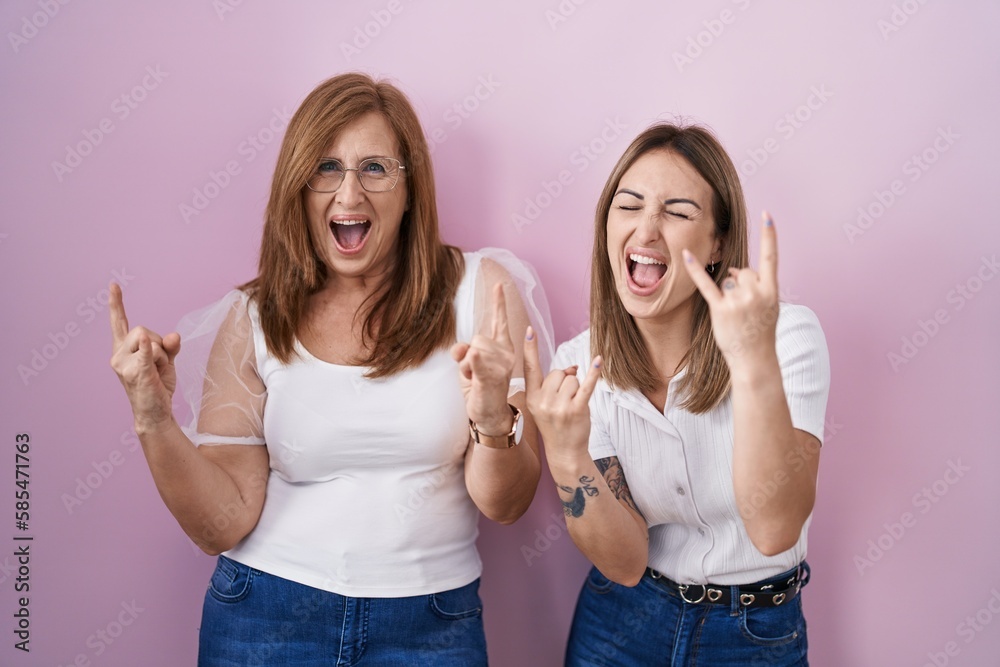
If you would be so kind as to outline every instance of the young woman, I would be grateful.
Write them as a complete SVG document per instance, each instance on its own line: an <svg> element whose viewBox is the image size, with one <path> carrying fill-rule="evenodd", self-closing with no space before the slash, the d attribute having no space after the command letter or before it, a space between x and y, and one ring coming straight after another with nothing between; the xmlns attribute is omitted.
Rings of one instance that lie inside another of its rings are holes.
<svg viewBox="0 0 1000 667"><path fill-rule="evenodd" d="M829 381L829 361L823 333L814 314L805 307L778 303L776 232L770 217L764 213L759 271L748 268L746 208L736 169L715 137L703 128L658 124L638 136L617 163L602 192L595 218L590 329L559 347L550 374L543 379L530 330L526 346L527 402L545 441L547 461L562 498L570 535L594 565L578 601L567 653L567 665L806 665L807 641L799 588L807 581L806 536L813 506Z"/></svg>

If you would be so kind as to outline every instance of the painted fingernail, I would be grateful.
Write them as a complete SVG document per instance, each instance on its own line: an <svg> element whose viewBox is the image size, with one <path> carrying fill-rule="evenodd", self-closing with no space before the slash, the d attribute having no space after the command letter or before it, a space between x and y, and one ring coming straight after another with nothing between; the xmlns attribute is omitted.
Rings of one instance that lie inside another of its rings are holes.
<svg viewBox="0 0 1000 667"><path fill-rule="evenodd" d="M730 290L735 288L735 282L731 280L726 280L723 285L725 289Z"/></svg>
<svg viewBox="0 0 1000 667"><path fill-rule="evenodd" d="M764 220L765 227L773 227L773 221L768 211L764 210L762 212L762 216Z"/></svg>
<svg viewBox="0 0 1000 667"><path fill-rule="evenodd" d="M594 368L600 368L602 364L603 360L603 359L599 356L594 359L592 364Z"/></svg>
<svg viewBox="0 0 1000 667"><path fill-rule="evenodd" d="M687 249L683 249L685 250L682 250L682 255L685 261L685 262L690 263L694 260L693 256Z"/></svg>
<svg viewBox="0 0 1000 667"><path fill-rule="evenodd" d="M531 341L534 337L534 333L533 329L530 325L527 327L526 334L526 340Z"/></svg>

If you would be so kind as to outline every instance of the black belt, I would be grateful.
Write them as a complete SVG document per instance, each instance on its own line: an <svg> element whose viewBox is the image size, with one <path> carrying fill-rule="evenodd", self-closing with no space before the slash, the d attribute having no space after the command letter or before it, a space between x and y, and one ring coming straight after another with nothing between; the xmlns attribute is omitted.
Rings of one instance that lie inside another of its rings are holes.
<svg viewBox="0 0 1000 667"><path fill-rule="evenodd" d="M778 607L792 600L799 592L800 588L808 582L808 576L802 577L803 568L800 566L789 578L764 584L754 584L737 586L709 584L680 584L651 568L646 568L646 574L658 583L679 594L683 601L690 604L710 603L729 606L732 602L733 589L736 588L740 607Z"/></svg>

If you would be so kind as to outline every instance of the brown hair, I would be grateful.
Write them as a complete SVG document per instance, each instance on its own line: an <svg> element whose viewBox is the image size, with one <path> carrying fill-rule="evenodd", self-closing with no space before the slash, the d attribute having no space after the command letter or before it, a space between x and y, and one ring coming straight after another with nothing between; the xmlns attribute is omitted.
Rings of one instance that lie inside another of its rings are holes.
<svg viewBox="0 0 1000 667"><path fill-rule="evenodd" d="M667 150L685 159L708 183L713 191L712 210L717 238L721 239L721 256L713 274L717 285L727 276L729 267L742 268L748 266L747 217L746 206L737 171L718 139L705 127L658 123L641 133L626 150L615 166L605 185L597 205L592 263L591 310L591 353L604 356L603 377L613 386L653 393L663 383L651 361L647 349L634 320L621 303L608 257L607 220L613 198L623 175L640 157L653 150ZM715 343L707 304L696 291L690 346L677 370L686 367L687 373L680 383L681 406L694 413L703 413L715 406L730 389L730 373L722 354Z"/></svg>
<svg viewBox="0 0 1000 667"><path fill-rule="evenodd" d="M462 254L457 248L443 244L439 235L434 182L428 148L418 119L406 96L396 87L359 73L346 73L326 80L309 94L290 121L277 160L265 220L257 278L243 285L259 309L261 325L270 354L287 364L295 354L294 343L310 297L325 284L328 270L311 243L304 200L307 180L324 150L347 125L372 111L382 115L396 134L407 181L409 206L403 215L393 271L380 291L369 297L370 304L363 324L363 336L372 353L361 361L370 367L368 377L386 377L422 362L436 349L454 340L455 320L453 300L464 269Z"/></svg>

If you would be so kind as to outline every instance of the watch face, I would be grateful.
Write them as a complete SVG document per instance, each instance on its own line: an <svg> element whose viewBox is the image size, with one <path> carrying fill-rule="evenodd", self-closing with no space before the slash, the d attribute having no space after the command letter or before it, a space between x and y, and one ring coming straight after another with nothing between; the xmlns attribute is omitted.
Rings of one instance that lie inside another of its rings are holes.
<svg viewBox="0 0 1000 667"><path fill-rule="evenodd" d="M523 414L519 409L515 417L514 432L514 444L520 444L522 437L524 425Z"/></svg>

